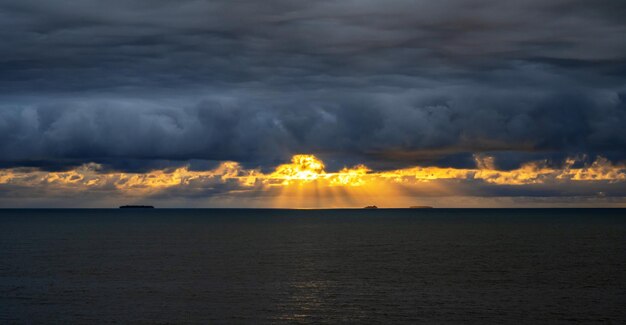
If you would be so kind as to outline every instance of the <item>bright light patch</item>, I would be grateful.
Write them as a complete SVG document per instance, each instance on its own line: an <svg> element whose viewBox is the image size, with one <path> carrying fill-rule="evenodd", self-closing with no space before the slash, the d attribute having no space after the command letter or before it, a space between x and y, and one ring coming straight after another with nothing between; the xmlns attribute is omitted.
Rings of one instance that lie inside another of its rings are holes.
<svg viewBox="0 0 626 325"><path fill-rule="evenodd" d="M294 155L290 164L284 164L277 167L275 171L268 176L271 179L281 180L281 184L287 185L294 181L312 181L326 176L324 163L312 155Z"/></svg>

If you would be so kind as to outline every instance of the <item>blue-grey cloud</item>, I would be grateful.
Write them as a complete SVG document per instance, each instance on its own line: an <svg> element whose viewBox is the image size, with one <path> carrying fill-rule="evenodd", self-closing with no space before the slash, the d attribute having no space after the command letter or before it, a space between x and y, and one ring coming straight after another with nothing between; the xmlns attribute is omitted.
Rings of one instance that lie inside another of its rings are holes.
<svg viewBox="0 0 626 325"><path fill-rule="evenodd" d="M214 160L235 160L249 165L272 166L299 152L320 154L333 168L359 161L380 169L419 164L467 166L473 152L494 155L500 168L511 169L526 161L547 158L557 164L572 155L604 156L616 162L626 159L626 85L626 19L623 1L454 1L248 1L83 1L79 2L28 0L0 4L0 162L2 166L36 166L49 169L61 169L93 161L121 170L149 169L198 161L198 169Z"/></svg>

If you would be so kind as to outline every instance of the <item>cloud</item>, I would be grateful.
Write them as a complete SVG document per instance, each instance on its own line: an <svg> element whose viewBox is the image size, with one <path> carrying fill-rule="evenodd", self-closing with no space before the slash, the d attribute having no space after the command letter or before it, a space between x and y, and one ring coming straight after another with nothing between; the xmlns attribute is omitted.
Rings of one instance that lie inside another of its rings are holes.
<svg viewBox="0 0 626 325"><path fill-rule="evenodd" d="M510 169L539 156L554 157L556 162L562 162L565 157L578 154L603 155L618 161L623 159L626 136L621 127L626 122L625 95L600 90L587 93L560 92L533 90L486 89L482 86L467 85L450 88L404 89L391 94L374 90L353 90L348 93L339 90L303 91L282 94L278 99L270 95L241 92L227 96L213 96L196 103L161 102L147 99L101 99L49 101L46 105L35 105L4 107L0 113L0 133L7 135L0 140L0 149L5 166L22 164L26 161L43 160L80 164L92 161L119 165L122 170L127 161L143 161L146 169L152 168L149 162L161 160L185 161L190 159L223 161L232 160L252 165L274 165L297 153L312 153L330 157L338 154L353 155L353 159L372 164L376 168L387 168L418 163L443 164L442 159L465 153L496 153L497 161L510 162ZM460 167L464 160L447 162Z"/></svg>
<svg viewBox="0 0 626 325"><path fill-rule="evenodd" d="M417 165L468 168L473 166L472 154L480 153L494 156L497 168L514 169L529 161L544 159L561 166L569 156L586 155L591 162L601 155L616 163L625 160L626 135L622 127L626 121L626 54L624 8L622 1L454 1L263 1L110 1L83 0L79 4L61 1L26 0L0 4L0 100L0 164L4 167L35 166L48 170L64 170L95 161L110 170L139 171L182 166L196 160L199 168L212 168L213 161L236 161L250 168L270 169L298 153L314 153L326 159L329 169L337 170L350 163L364 163L378 171Z"/></svg>
<svg viewBox="0 0 626 325"><path fill-rule="evenodd" d="M374 171L363 165L344 168L335 172L327 171L324 162L311 155L295 155L291 162L277 166L274 170L265 173L258 169L247 169L235 162L225 162L210 170L194 171L187 166L174 169L156 170L144 173L126 173L105 171L101 165L91 163L64 172L46 172L35 169L17 168L0 170L0 192L6 193L0 203L7 204L6 199L17 200L57 199L56 205L71 197L80 202L83 197L90 204L103 204L103 197L113 205L123 201L158 202L161 206L184 201L210 206L225 199L236 200L236 206L295 207L359 207L373 200L386 207L409 206L417 198L443 206L455 206L455 204L437 202L443 197L471 197L492 198L491 206L497 206L497 201L503 198L533 198L550 197L575 203L577 198L587 199L593 197L618 205L622 203L626 186L626 166L613 164L602 158L577 168L577 159L568 159L566 166L560 169L551 168L543 161L528 163L515 170L503 171L495 169L492 157L476 156L478 168L469 169L414 166L410 168L386 171Z"/></svg>

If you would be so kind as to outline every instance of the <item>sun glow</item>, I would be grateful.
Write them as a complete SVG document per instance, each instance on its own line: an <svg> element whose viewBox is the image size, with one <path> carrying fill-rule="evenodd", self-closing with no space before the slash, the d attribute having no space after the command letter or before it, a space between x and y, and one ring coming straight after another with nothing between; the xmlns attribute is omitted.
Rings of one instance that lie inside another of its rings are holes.
<svg viewBox="0 0 626 325"><path fill-rule="evenodd" d="M365 184L364 177L370 170L363 165L358 165L353 168L345 168L335 173L327 173L323 162L313 155L293 155L291 163L280 165L276 168L274 172L266 176L260 175L257 176L270 184L274 184L287 185L295 183L305 183L317 180L327 181L328 185L335 186L360 186Z"/></svg>
<svg viewBox="0 0 626 325"><path fill-rule="evenodd" d="M287 185L295 181L312 181L327 175L324 170L325 168L323 162L312 155L293 155L291 163L278 166L273 173L268 176L269 179L282 181L280 184Z"/></svg>

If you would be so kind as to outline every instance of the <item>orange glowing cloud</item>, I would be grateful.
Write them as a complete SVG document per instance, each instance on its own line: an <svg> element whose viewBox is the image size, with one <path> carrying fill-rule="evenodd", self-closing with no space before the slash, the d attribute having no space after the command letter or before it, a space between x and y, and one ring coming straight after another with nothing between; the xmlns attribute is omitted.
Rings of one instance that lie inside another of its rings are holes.
<svg viewBox="0 0 626 325"><path fill-rule="evenodd" d="M370 170L363 165L359 165L353 168L345 168L335 173L326 173L324 163L313 155L294 155L292 159L291 163L280 165L276 167L275 171L268 175L256 175L266 183L273 184L287 185L299 182L309 182L317 180L325 181L328 185L335 186L358 186L364 184L364 178Z"/></svg>
<svg viewBox="0 0 626 325"><path fill-rule="evenodd" d="M459 195L458 190L443 181L450 180L476 181L495 186L504 185L519 186L533 184L577 182L581 181L614 183L626 181L626 168L622 165L616 165L601 157L586 166L574 168L576 159L568 159L562 168L549 167L546 161L529 162L514 170L496 170L492 157L475 156L477 167L466 169L416 166L411 168L383 171L374 171L363 165L347 167L335 172L327 172L324 163L314 155L295 155L290 162L276 167L273 172L263 173L257 169L246 169L236 162L224 162L212 170L196 171L186 167L169 170L156 170L144 173L104 172L101 165L89 163L72 170L60 172L49 172L33 169L16 168L0 170L0 186L12 186L24 189L33 188L64 192L103 191L115 192L128 196L144 197L173 189L193 190L200 191L219 187L223 195L235 194L243 192L254 192L276 197L276 206L317 206L321 205L342 206L355 206L385 197L389 200L415 190L443 195Z"/></svg>

